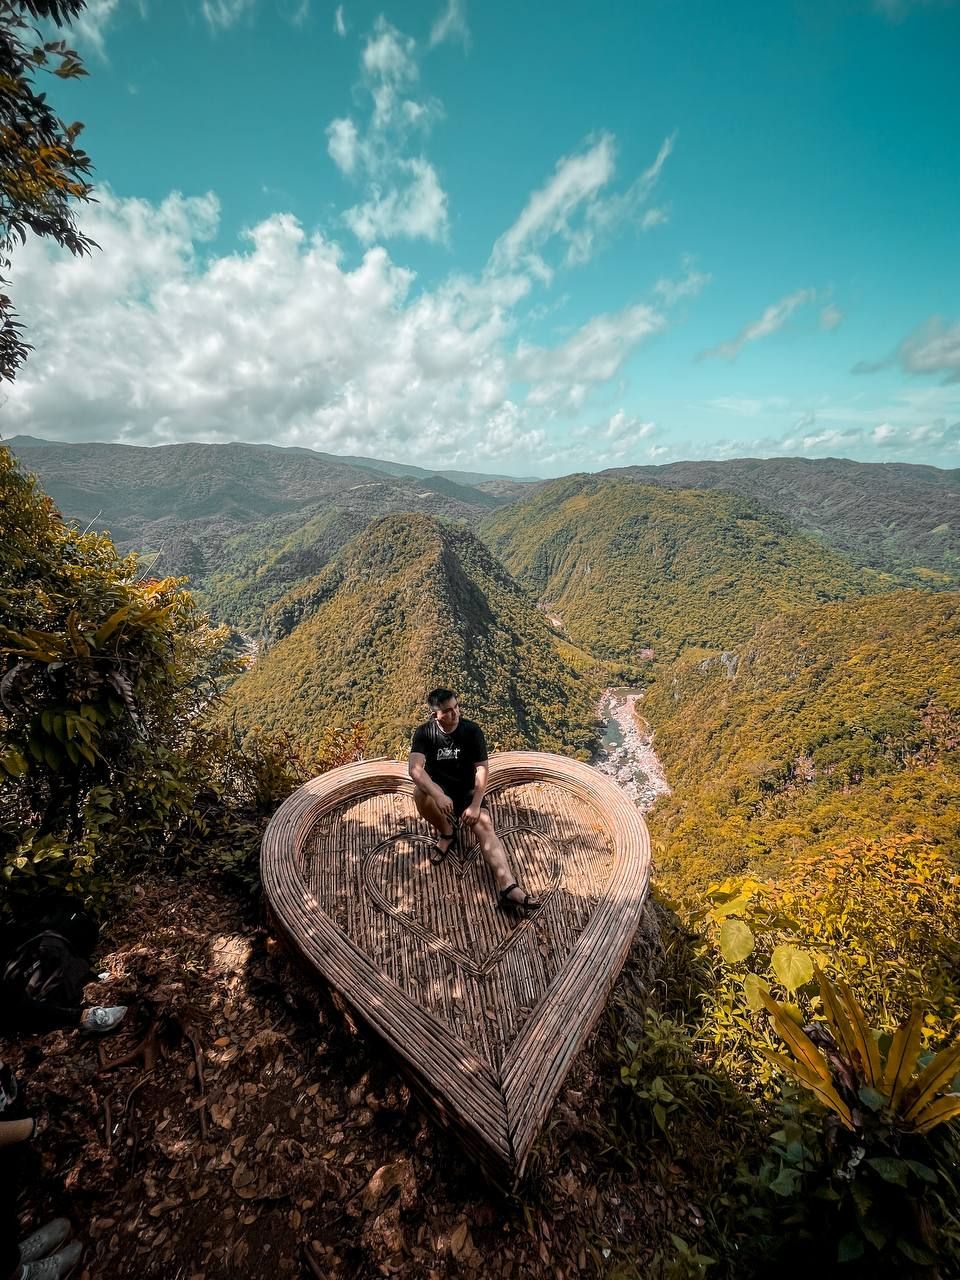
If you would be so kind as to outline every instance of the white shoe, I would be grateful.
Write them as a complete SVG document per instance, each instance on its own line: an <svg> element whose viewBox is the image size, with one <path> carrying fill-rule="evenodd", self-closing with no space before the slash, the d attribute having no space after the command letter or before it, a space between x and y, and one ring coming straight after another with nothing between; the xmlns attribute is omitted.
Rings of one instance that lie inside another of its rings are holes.
<svg viewBox="0 0 960 1280"><path fill-rule="evenodd" d="M22 1265L44 1258L65 1243L71 1234L71 1223L65 1218L60 1217L50 1221L31 1234L19 1243L19 1260Z"/></svg>
<svg viewBox="0 0 960 1280"><path fill-rule="evenodd" d="M124 1018L127 1012L127 1006L114 1006L110 1007L96 1006L83 1011L80 1021L80 1030L88 1034L101 1034L114 1030Z"/></svg>
<svg viewBox="0 0 960 1280"><path fill-rule="evenodd" d="M74 1268L82 1256L83 1248L79 1242L74 1241L50 1256L36 1261L24 1263L21 1269L22 1280L63 1280Z"/></svg>

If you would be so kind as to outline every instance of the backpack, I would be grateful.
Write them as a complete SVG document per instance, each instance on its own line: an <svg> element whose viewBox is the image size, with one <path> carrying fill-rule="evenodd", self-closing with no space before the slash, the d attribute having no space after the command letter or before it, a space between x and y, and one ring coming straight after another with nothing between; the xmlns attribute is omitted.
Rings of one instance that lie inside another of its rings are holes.
<svg viewBox="0 0 960 1280"><path fill-rule="evenodd" d="M9 1031L35 1032L76 1025L83 1002L84 987L94 976L88 960L75 952L68 937L52 930L44 930L27 938L9 955L0 973L4 1027Z"/></svg>

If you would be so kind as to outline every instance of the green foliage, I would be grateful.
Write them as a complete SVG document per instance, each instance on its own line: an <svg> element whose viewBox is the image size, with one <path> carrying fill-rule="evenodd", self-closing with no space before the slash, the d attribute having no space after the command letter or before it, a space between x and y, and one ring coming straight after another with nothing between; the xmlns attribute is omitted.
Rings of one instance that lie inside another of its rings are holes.
<svg viewBox="0 0 960 1280"><path fill-rule="evenodd" d="M86 74L76 53L62 41L44 42L29 20L43 18L61 25L75 18L84 8L84 0L0 0L0 272L7 273L11 264L10 255L16 243L25 243L28 230L39 236L48 236L78 256L95 246L76 226L71 200L88 200L92 189L86 180L92 166L88 156L75 145L83 125L60 120L34 82L38 72L49 71L64 80ZM7 281L0 276L0 378L13 379L28 351L10 299L2 290Z"/></svg>
<svg viewBox="0 0 960 1280"><path fill-rule="evenodd" d="M769 878L803 857L835 849L859 834L891 840L914 835L929 848L946 847L955 839L955 814L960 794L960 595L901 592L889 595L793 611L762 623L738 654L687 654L660 676L647 695L643 711L657 727L657 745L675 792L651 815L661 884L672 897L689 898L719 876L757 872Z"/></svg>
<svg viewBox="0 0 960 1280"><path fill-rule="evenodd" d="M206 875L212 869L246 894L259 889L259 853L265 827L280 804L298 787L327 770L365 758L367 745L365 729L358 723L324 733L313 752L309 752L284 733L251 732L244 739L233 725L205 726L202 735L202 751L205 768L203 782L196 795L190 818L178 834L176 849L179 867Z"/></svg>
<svg viewBox="0 0 960 1280"><path fill-rule="evenodd" d="M32 480L19 471L7 450L0 448L0 501L4 514L4 535L0 557L0 673L0 871L4 906L46 887L83 895L104 891L110 879L163 848L191 811L205 768L193 726L194 718L216 693L225 668L220 655L225 633L211 629L176 580L138 581L136 560L119 558L108 538L69 529Z"/></svg>
<svg viewBox="0 0 960 1280"><path fill-rule="evenodd" d="M573 476L541 486L528 498L489 517L480 525L484 540L517 578L561 616L572 639L599 657L624 664L624 677L636 676L643 668L642 652L652 648L660 658L670 659L686 647L728 648L745 640L760 619L797 604L860 594L869 588L866 578L839 556L800 534L784 520L730 495L689 490L670 491L602 477Z"/></svg>
<svg viewBox="0 0 960 1280"><path fill-rule="evenodd" d="M872 1031L848 984L818 976L821 1019L801 1030L788 1010L767 995L761 996L776 1031L792 1052L788 1055L768 1051L768 1057L803 1087L800 1098L786 1108L784 1128L773 1135L773 1151L759 1172L759 1184L793 1204L796 1227L803 1239L836 1241L836 1263L866 1261L873 1275L880 1266L888 1275L923 1274L943 1259L931 1188L937 1187L936 1154L922 1136L960 1114L960 1093L951 1092L951 1084L960 1069L960 1041L931 1057L922 1054L923 1008L918 1003L892 1036Z"/></svg>
<svg viewBox="0 0 960 1280"><path fill-rule="evenodd" d="M227 694L222 712L246 732L257 726L285 732L306 745L317 740L327 725L358 721L367 727L371 749L405 758L412 728L427 715L422 701L428 688L441 683L458 689L465 714L483 725L491 750L521 747L571 751L585 758L593 741L593 708L599 684L588 656L557 641L523 593L472 534L421 516L386 516L374 522L329 564L322 574L281 601L272 612L277 630L286 633Z"/></svg>

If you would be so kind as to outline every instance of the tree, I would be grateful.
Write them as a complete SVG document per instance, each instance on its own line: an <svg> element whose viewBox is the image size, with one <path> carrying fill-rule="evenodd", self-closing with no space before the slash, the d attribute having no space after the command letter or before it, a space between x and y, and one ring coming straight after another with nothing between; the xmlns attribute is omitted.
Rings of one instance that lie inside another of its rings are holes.
<svg viewBox="0 0 960 1280"><path fill-rule="evenodd" d="M64 80L86 74L78 55L62 41L45 42L31 20L48 20L60 26L75 19L85 7L85 0L0 0L0 378L13 379L30 349L5 288L14 244L25 242L27 229L39 236L49 236L78 256L97 246L76 226L73 201L89 201L92 188L85 178L92 168L90 158L75 145L83 125L62 121L33 81L38 72L49 72Z"/></svg>

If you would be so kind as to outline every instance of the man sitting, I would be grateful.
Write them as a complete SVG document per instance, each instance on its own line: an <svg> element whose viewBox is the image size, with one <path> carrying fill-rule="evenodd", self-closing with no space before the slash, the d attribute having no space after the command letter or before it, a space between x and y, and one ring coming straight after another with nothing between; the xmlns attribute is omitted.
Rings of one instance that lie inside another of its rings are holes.
<svg viewBox="0 0 960 1280"><path fill-rule="evenodd" d="M438 833L437 844L441 862L455 842L459 823L471 828L477 837L483 857L494 874L502 907L529 913L539 908L540 902L522 889L514 876L484 800L488 777L488 756L484 735L478 724L461 717L456 693L446 688L436 688L426 696L432 717L415 730L408 764L409 774L414 784L414 801L419 812Z"/></svg>

